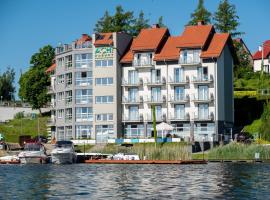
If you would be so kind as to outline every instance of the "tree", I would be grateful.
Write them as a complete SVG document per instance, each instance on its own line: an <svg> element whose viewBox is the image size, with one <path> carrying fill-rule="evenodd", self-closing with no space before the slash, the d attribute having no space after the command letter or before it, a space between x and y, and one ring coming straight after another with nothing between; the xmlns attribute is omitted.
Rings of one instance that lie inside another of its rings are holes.
<svg viewBox="0 0 270 200"><path fill-rule="evenodd" d="M235 5L233 5L229 4L228 0L222 0L219 4L218 9L214 14L213 20L216 22L214 24L216 29L220 32L226 33L230 33L233 37L239 35L243 33L237 31L237 27L239 26L239 17L236 12L236 8Z"/></svg>
<svg viewBox="0 0 270 200"><path fill-rule="evenodd" d="M117 6L116 9L114 16L110 16L108 12L109 11L106 11L103 17L98 21L94 30L96 32L118 32L122 31L128 33L132 33L132 26L134 23L134 21L133 12L129 11L125 12L121 6Z"/></svg>
<svg viewBox="0 0 270 200"><path fill-rule="evenodd" d="M160 27L166 27L166 26L163 22L163 16L160 16L158 20L158 23Z"/></svg>
<svg viewBox="0 0 270 200"><path fill-rule="evenodd" d="M0 76L0 92L1 100L8 101L12 100L13 97L15 92L14 79L15 81L15 72L13 68L8 67L6 71L1 75Z"/></svg>
<svg viewBox="0 0 270 200"><path fill-rule="evenodd" d="M36 53L31 57L30 64L33 64L32 65L28 71L23 74L20 78L19 82L20 86L19 93L19 97L24 100L28 102L32 107L32 109L38 109L41 115L41 108L45 105L46 105L49 100L49 96L47 93L47 87L50 83L49 75L45 73L45 71L48 67L52 65L52 62L54 58L54 48L49 45L47 45L40 49L38 53Z"/></svg>
<svg viewBox="0 0 270 200"><path fill-rule="evenodd" d="M202 21L206 24L210 24L211 22L211 14L204 6L204 0L199 0L199 1L198 5L196 9L191 15L191 19L188 24L189 25L195 25L199 22L197 21Z"/></svg>
<svg viewBox="0 0 270 200"><path fill-rule="evenodd" d="M132 36L133 35L138 35L141 29L145 28L149 28L150 27L149 23L149 19L145 19L144 16L144 14L142 10L139 14L139 16L135 21L133 28Z"/></svg>

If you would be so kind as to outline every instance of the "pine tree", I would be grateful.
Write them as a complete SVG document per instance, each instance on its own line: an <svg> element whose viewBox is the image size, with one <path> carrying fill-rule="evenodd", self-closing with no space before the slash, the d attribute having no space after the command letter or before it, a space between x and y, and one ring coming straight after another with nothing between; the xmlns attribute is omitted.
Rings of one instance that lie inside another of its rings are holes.
<svg viewBox="0 0 270 200"><path fill-rule="evenodd" d="M137 35L139 34L140 30L144 28L148 28L150 27L149 23L149 19L145 19L144 16L144 14L142 10L139 14L139 16L136 20L134 24L133 29L132 35L136 36Z"/></svg>
<svg viewBox="0 0 270 200"><path fill-rule="evenodd" d="M196 9L191 15L191 19L188 24L189 25L195 25L199 22L197 21L204 21L205 24L210 24L211 22L211 14L204 6L204 0L199 0L199 1L198 5Z"/></svg>
<svg viewBox="0 0 270 200"><path fill-rule="evenodd" d="M237 32L237 28L239 25L239 16L237 15L235 5L233 5L229 4L228 0L222 0L219 4L218 9L214 14L213 20L215 21L214 26L215 24L215 27L219 32L230 33L233 37L238 35L242 34L241 32Z"/></svg>
<svg viewBox="0 0 270 200"><path fill-rule="evenodd" d="M166 27L166 26L163 22L163 16L160 16L158 20L158 25L161 27Z"/></svg>
<svg viewBox="0 0 270 200"><path fill-rule="evenodd" d="M96 23L94 31L97 32L111 32L112 28L112 17L110 16L108 11L105 11L105 13L103 17L99 19L97 23Z"/></svg>

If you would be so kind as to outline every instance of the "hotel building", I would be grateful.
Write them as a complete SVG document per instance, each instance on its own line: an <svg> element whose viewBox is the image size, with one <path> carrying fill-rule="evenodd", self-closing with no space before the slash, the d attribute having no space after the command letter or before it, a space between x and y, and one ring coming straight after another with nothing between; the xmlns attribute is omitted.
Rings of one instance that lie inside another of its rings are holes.
<svg viewBox="0 0 270 200"><path fill-rule="evenodd" d="M195 141L215 141L224 140L223 136L233 127L234 120L233 105L233 66L235 54L230 34L216 33L212 25L199 24L195 26L186 26L183 33L178 36L171 36L167 28L160 28L157 24L148 29L142 29L138 36L134 38L124 33L96 33L90 37L84 34L81 38L70 45L63 45L56 48L55 64L47 70L51 75L51 84L49 92L51 96L52 111L51 124L52 136L58 140L69 139L94 139L98 143L106 142L110 139L123 138L153 138L152 120L153 120L151 107L155 107L157 123L166 122L174 127L169 136Z"/></svg>
<svg viewBox="0 0 270 200"><path fill-rule="evenodd" d="M261 49L259 50L253 54L253 68L254 72L262 70L262 60L263 62L263 69L264 72L269 74L270 72L270 67L269 69L270 61L270 40L268 40L263 43L263 47L259 48Z"/></svg>

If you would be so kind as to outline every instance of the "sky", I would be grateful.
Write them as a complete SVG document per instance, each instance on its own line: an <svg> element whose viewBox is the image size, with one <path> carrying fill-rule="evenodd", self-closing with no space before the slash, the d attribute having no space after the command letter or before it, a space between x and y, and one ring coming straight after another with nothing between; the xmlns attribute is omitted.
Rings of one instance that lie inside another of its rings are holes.
<svg viewBox="0 0 270 200"><path fill-rule="evenodd" d="M169 28L171 35L180 35L190 18L190 15L195 9L199 0L0 0L0 74L4 72L8 66L13 67L16 72L16 89L18 92L18 81L21 69L24 73L29 67L29 62L32 55L45 45L49 44L55 47L60 43L70 43L80 37L82 33L92 34L97 20L103 16L106 10L113 14L116 6L121 5L127 11L133 11L136 17L142 9L145 14L145 18L149 19L151 24L157 23L159 16L163 16L164 23ZM235 4L240 23L238 30L245 33L242 37L244 41L252 53L257 50L259 45L264 41L270 38L269 14L270 0L229 0L229 3ZM211 13L215 12L219 4L219 0L205 0L205 6Z"/></svg>

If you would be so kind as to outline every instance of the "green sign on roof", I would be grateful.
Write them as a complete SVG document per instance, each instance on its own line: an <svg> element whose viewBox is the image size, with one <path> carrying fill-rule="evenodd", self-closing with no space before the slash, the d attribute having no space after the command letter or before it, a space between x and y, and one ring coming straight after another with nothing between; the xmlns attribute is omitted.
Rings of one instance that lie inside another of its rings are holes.
<svg viewBox="0 0 270 200"><path fill-rule="evenodd" d="M104 59L113 58L113 48L111 47L97 47L95 50L95 59Z"/></svg>

